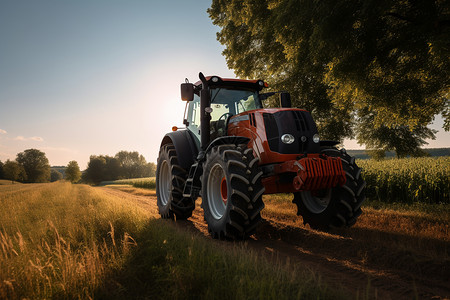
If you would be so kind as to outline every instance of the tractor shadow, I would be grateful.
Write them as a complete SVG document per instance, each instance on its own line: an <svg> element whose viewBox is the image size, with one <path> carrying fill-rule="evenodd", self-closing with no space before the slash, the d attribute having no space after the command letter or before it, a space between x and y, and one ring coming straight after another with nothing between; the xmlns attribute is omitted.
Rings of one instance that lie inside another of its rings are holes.
<svg viewBox="0 0 450 300"><path fill-rule="evenodd" d="M449 242L437 239L413 236L406 234L380 231L373 229L356 227L341 229L333 229L327 233L310 229L306 226L298 227L287 225L282 225L269 220L263 220L258 228L256 233L249 241L249 245L255 244L259 247L274 253L285 253L291 260L296 257L302 260L316 261L322 263L335 262L342 265L354 265L356 269L365 270L375 270L384 271L424 282L431 282L438 286L446 287L445 289L450 292L444 278L450 278Z"/></svg>

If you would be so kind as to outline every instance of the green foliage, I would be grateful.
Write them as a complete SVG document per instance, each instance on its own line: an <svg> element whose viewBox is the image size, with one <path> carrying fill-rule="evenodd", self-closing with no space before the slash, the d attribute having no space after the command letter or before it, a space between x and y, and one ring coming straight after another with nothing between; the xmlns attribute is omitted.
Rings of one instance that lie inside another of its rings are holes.
<svg viewBox="0 0 450 300"><path fill-rule="evenodd" d="M52 169L51 170L51 176L50 181L53 182L63 179L63 174L56 170Z"/></svg>
<svg viewBox="0 0 450 300"><path fill-rule="evenodd" d="M144 157L137 152L120 151L113 157L106 155L100 155L98 156L92 155L88 164L88 167L83 175L83 181L98 184L103 181L113 181L122 178L138 178L155 176L156 166L154 163L147 163Z"/></svg>
<svg viewBox="0 0 450 300"><path fill-rule="evenodd" d="M104 172L106 164L106 160L103 156L99 156L91 155L90 157L90 161L88 162L88 166L85 172L86 174L85 179L89 182L91 182L95 184L99 184L104 178Z"/></svg>
<svg viewBox="0 0 450 300"><path fill-rule="evenodd" d="M74 183L78 182L81 178L81 172L77 162L75 161L70 161L67 166L65 171L66 179L67 180L73 183Z"/></svg>
<svg viewBox="0 0 450 300"><path fill-rule="evenodd" d="M369 200L378 200L384 202L414 203L414 202L450 204L450 157L440 157L436 158L418 158L390 159L382 161L366 160L360 160L356 163L363 169L363 176L367 183L366 194Z"/></svg>
<svg viewBox="0 0 450 300"><path fill-rule="evenodd" d="M4 166L3 162L0 161L0 179L4 179L5 178L4 175L3 166Z"/></svg>
<svg viewBox="0 0 450 300"><path fill-rule="evenodd" d="M36 149L28 149L23 152L17 154L16 161L21 165L22 165L26 173L27 181L31 183L42 182L48 182L50 179L50 167L49 162L44 152Z"/></svg>
<svg viewBox="0 0 450 300"><path fill-rule="evenodd" d="M384 150L368 150L366 151L370 157L371 158L377 161L379 161L385 159L386 155L386 151Z"/></svg>
<svg viewBox="0 0 450 300"><path fill-rule="evenodd" d="M146 162L145 158L136 151L132 152L126 151L120 151L114 156L118 160L121 167L121 172L122 178L137 178L145 176L144 174L146 171L147 162Z"/></svg>
<svg viewBox="0 0 450 300"><path fill-rule="evenodd" d="M404 1L372 0L328 1L296 0L226 1L214 0L208 12L214 24L222 27L216 38L226 47L223 53L229 66L238 76L267 79L274 90L287 90L291 92L294 105L311 111L323 138L341 140L356 135L361 143L385 150L396 150L400 156L417 152L424 138L434 137L434 132L427 128L436 114L443 113L447 131L449 122L448 105L450 79L448 75L450 43L449 11L445 1ZM396 142L387 143L382 132L389 130ZM413 139L413 144L405 147Z"/></svg>
<svg viewBox="0 0 450 300"><path fill-rule="evenodd" d="M5 179L8 179L12 181L23 181L27 179L27 176L24 167L15 161L13 161L7 160L3 166L3 170Z"/></svg>
<svg viewBox="0 0 450 300"><path fill-rule="evenodd" d="M361 118L362 121L357 129L356 129L358 142L365 144L367 148L374 149L385 152L385 151L394 150L398 158L406 157L409 155L416 157L422 156L426 156L426 153L420 147L426 144L425 138L434 138L435 131L423 126L419 126L413 129L412 129L407 126L399 126L394 128L390 128L386 126L381 126L377 128L373 128L373 122L367 120L368 118Z"/></svg>
<svg viewBox="0 0 450 300"><path fill-rule="evenodd" d="M123 173L123 171L121 167L120 162L117 158L108 156L107 155L102 157L106 158L105 159L104 176L103 180L115 180L121 177Z"/></svg>

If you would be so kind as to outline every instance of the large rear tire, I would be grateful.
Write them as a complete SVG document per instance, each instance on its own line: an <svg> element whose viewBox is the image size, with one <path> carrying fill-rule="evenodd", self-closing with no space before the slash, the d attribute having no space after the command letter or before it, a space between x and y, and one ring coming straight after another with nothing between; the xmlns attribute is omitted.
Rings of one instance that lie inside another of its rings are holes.
<svg viewBox="0 0 450 300"><path fill-rule="evenodd" d="M298 209L297 215L302 215L304 224L309 224L311 228L321 230L327 230L333 227L349 227L355 224L356 220L362 213L361 206L365 198L365 188L366 184L361 175L361 169L355 164L355 158L350 156L343 150L338 150L334 148L326 148L321 151L322 154L333 157L341 157L343 168L346 174L346 182L344 185L329 189L311 192L312 191L306 191L295 193L293 202L297 205Z"/></svg>
<svg viewBox="0 0 450 300"><path fill-rule="evenodd" d="M156 178L156 185L157 203L161 217L166 219L169 218L173 219L175 214L176 219L186 219L192 216L192 211L194 210L195 206L193 198L183 197L183 190L187 175L188 177L186 170L179 165L176 151L174 145L169 143L162 146L160 150L157 163Z"/></svg>
<svg viewBox="0 0 450 300"><path fill-rule="evenodd" d="M213 238L242 239L251 236L255 231L255 229L261 220L260 212L264 207L262 200L262 195L264 192L264 188L261 183L262 172L258 166L259 159L253 156L253 150L246 147L246 145L221 145L213 148L208 154L204 165L202 179L202 206L204 210L204 216L207 223L209 232Z"/></svg>

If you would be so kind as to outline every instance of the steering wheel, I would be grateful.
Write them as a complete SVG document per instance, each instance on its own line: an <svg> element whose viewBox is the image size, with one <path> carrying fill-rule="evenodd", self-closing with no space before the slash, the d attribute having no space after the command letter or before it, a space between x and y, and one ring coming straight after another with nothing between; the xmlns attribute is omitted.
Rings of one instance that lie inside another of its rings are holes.
<svg viewBox="0 0 450 300"><path fill-rule="evenodd" d="M227 126L228 121L227 123L228 118L232 116L232 114L228 112L223 114L219 117L219 119L215 122L214 127L215 125L215 130L218 134L220 129L221 128L219 128L221 120L223 119L225 126L225 131Z"/></svg>

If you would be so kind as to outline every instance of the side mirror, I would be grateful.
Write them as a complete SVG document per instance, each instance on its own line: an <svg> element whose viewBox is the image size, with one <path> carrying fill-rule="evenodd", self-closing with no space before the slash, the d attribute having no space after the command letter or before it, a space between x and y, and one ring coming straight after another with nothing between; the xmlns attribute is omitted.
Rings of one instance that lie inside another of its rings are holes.
<svg viewBox="0 0 450 300"><path fill-rule="evenodd" d="M181 86L181 99L184 101L192 101L194 97L194 85L191 83L182 83Z"/></svg>
<svg viewBox="0 0 450 300"><path fill-rule="evenodd" d="M281 92L280 95L280 101L281 107L286 108L291 108L291 101L290 94L287 92Z"/></svg>

